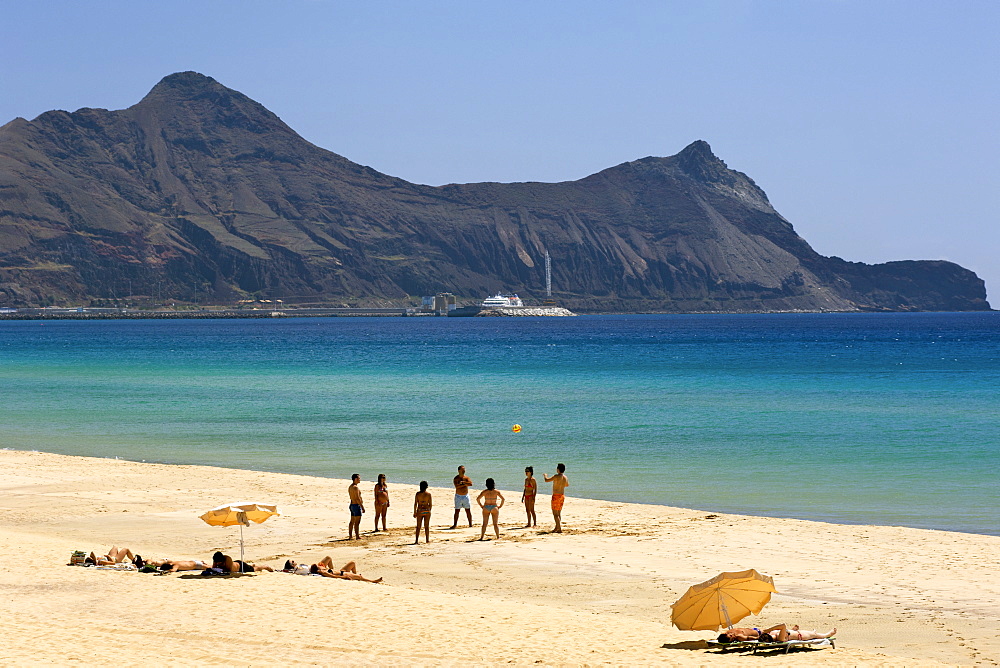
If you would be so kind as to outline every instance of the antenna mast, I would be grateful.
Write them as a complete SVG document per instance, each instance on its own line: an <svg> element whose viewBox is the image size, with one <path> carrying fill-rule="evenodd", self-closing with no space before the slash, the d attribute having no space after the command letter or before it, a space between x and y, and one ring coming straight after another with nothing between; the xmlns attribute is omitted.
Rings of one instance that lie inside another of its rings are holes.
<svg viewBox="0 0 1000 668"><path fill-rule="evenodd" d="M546 250L545 258L546 280L546 288L547 298L551 299L552 295L551 286L551 259L548 251Z"/></svg>

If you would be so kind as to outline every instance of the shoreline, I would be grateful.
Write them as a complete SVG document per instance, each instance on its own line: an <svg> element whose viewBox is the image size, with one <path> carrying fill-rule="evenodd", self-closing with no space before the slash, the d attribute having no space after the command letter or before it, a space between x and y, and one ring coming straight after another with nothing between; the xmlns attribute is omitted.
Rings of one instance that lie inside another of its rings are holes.
<svg viewBox="0 0 1000 668"><path fill-rule="evenodd" d="M995 584L1000 537L944 531L757 517L569 497L563 514L566 534L552 534L546 493L538 497L539 528L524 530L518 492L508 494L509 511L501 511L501 539L478 542L478 527L451 530L450 490L435 487L431 542L413 546L412 485L392 484L388 532L372 532L370 512L363 517L361 541L347 541L347 480L206 466L157 464L19 450L0 450L0 586L12 593L0 603L12 639L0 656L11 665L119 660L175 664L265 665L336 662L351 665L454 665L453 655L475 664L593 665L597 664L738 665L740 653L721 655L704 648L712 633L680 631L669 625L669 606L689 586L724 571L752 568L774 577L778 592L760 615L747 618L743 624L800 623L805 628L838 628L836 649L800 652L768 659L776 665L984 665L1000 663L1000 585ZM147 557L206 558L216 549L238 552L238 530L205 526L197 515L218 504L242 499L277 504L282 516L244 529L247 559L279 567L285 558L355 560L365 576L386 578L382 586L273 573L223 580L110 572L64 566L72 549L105 550L113 544L130 547ZM263 634L217 637L204 622L219 618L236 619ZM373 481L362 481L363 496L370 504Z"/></svg>
<svg viewBox="0 0 1000 668"><path fill-rule="evenodd" d="M972 536L1000 537L1000 528L994 533L988 533L940 527L924 527L905 524L889 524L867 520L834 519L819 517L798 517L790 515L762 515L741 509L695 508L684 505L677 506L663 503L655 503L626 499L573 496L573 498L609 503L620 503L657 508L671 508L688 510L697 513L717 513L764 519L794 520L804 522L816 522L849 526L872 526L890 528L912 529L923 531L941 531ZM244 468L237 466L191 462L150 461L118 456L67 454L42 450L22 450L0 447L0 452L33 452L57 455L61 457L76 457L114 461L124 461L140 464L153 464L161 466L199 466L213 469L243 471L255 473L272 473L278 475L291 475L328 480L340 480L342 479L313 473L304 473L264 468ZM399 485L409 485L416 488L416 483L393 483Z"/></svg>
<svg viewBox="0 0 1000 668"><path fill-rule="evenodd" d="M46 321L57 320L80 321L111 320L148 320L259 319L367 317L448 317L444 314L420 312L413 307L388 308L374 307L370 309L358 308L285 309L278 311L267 310L249 311L233 309L178 311L146 311L96 312L85 307L80 312L68 307L66 311L46 312L42 308L27 307L12 313L0 313L0 321ZM570 311L562 307L553 309L567 313L511 313L512 309L492 309L497 312L486 315L549 317L553 315L564 316L713 315L727 316L736 315L856 315L860 314L871 315L929 314L937 313L975 314L1000 312L1000 309L981 309L964 311L884 310L865 309L847 310L775 310L715 311L631 311L627 312L601 311ZM522 307L528 311L554 310L548 307Z"/></svg>
<svg viewBox="0 0 1000 668"><path fill-rule="evenodd" d="M1000 527L993 533L978 532L940 527L925 527L902 524L894 524L838 518L834 519L829 518L785 515L770 515L758 514L741 509L695 508L658 503L625 499L576 496L570 495L574 498L597 502L686 510L690 512L707 514L714 513L766 519L775 519L814 522L847 526L870 526L944 532L973 536L1000 537ZM138 460L120 456L83 455L58 453L44 450L24 450L0 447L0 451L51 454L59 456L115 461L125 461L140 464L149 464L167 466L194 466L214 469L301 476L326 480L342 480L337 478L314 473L302 473L264 468L244 468L239 466L210 464L202 462L178 462ZM393 483L399 485L408 485L416 488L416 483ZM546 484L539 479L540 486Z"/></svg>

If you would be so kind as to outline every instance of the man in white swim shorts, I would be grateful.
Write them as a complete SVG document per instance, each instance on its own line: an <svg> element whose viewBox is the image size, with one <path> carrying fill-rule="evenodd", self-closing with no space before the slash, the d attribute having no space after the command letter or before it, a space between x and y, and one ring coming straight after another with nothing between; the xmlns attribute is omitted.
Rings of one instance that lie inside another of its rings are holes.
<svg viewBox="0 0 1000 668"><path fill-rule="evenodd" d="M469 488L473 482L465 475L465 466L458 466L458 473L453 480L456 492L455 495L455 505L454 520L451 529L456 529L461 509L465 509L470 528L473 526L471 511L471 504L469 494Z"/></svg>

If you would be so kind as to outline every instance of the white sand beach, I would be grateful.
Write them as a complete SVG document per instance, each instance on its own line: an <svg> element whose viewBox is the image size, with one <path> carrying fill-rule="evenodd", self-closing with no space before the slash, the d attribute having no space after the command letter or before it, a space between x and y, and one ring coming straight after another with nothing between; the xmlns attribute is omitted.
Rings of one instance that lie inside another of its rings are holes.
<svg viewBox="0 0 1000 668"><path fill-rule="evenodd" d="M451 530L452 490L434 488L431 543L413 546L412 485L390 484L389 532L373 533L371 509L362 520L362 541L347 542L347 480L192 466L175 466L0 450L0 613L5 625L1 665L388 665L768 665L1000 665L1000 537L889 527L847 525L709 513L675 508L568 498L563 515L566 533L552 535L547 495L539 495L539 529L525 529L519 492L505 492L509 505L501 511L502 539L478 542L479 528ZM835 648L764 657L708 650L703 642L716 634L676 630L670 623L670 606L688 587L723 572L752 568L773 577L778 591L760 615L748 618L741 625L800 624L803 628L838 629ZM210 559L215 549L238 555L239 528L210 527L197 519L204 510L237 499L277 504L281 516L244 530L247 560L280 568L287 557L308 563L330 554L339 563L355 560L362 574L386 579L378 585L274 572L215 579L183 574L163 576L66 566L72 551L127 546L145 557ZM375 471L363 474L365 500L369 505Z"/></svg>

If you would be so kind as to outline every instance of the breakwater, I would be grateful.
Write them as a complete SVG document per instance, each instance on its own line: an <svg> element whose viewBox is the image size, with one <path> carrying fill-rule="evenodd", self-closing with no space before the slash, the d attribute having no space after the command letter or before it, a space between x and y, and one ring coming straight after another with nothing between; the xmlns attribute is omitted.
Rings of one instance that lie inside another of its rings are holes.
<svg viewBox="0 0 1000 668"><path fill-rule="evenodd" d="M577 316L573 312L561 307L507 307L505 308L490 308L484 309L477 314L477 317L510 317L541 316L562 317Z"/></svg>
<svg viewBox="0 0 1000 668"><path fill-rule="evenodd" d="M273 310L251 309L206 309L184 310L146 310L102 308L52 309L41 308L39 309L20 309L14 312L0 313L0 320L150 320L219 319L262 319L296 317L365 317L378 316L399 317L421 315L416 309L408 308L316 308Z"/></svg>

